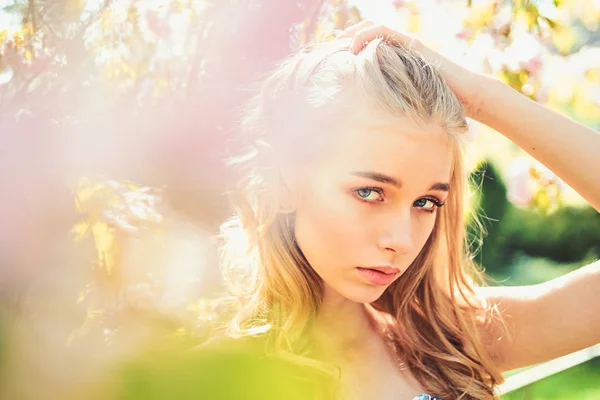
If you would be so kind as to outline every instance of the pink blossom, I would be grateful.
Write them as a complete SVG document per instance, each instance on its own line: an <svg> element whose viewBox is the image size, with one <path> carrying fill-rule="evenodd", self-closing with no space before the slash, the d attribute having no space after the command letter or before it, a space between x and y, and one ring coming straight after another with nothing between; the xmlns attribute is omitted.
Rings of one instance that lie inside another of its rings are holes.
<svg viewBox="0 0 600 400"><path fill-rule="evenodd" d="M521 157L512 161L508 168L507 176L508 178L508 189L507 196L510 202L519 207L525 207L529 205L533 198L533 192L530 172L531 164L529 160L525 157Z"/></svg>
<svg viewBox="0 0 600 400"><path fill-rule="evenodd" d="M164 18L160 18L155 11L151 10L147 10L145 14L146 19L148 28L151 31L156 35L160 37L164 37L169 35L170 29Z"/></svg>

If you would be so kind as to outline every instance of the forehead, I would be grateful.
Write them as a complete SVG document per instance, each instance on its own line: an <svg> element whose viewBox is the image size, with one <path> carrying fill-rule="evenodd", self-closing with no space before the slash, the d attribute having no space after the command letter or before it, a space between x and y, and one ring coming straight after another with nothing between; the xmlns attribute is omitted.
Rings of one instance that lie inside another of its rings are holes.
<svg viewBox="0 0 600 400"><path fill-rule="evenodd" d="M392 176L404 182L426 186L436 182L448 182L453 162L450 137L439 124L432 123L417 123L407 118L390 116L380 113L363 110L332 127L332 150L324 160L324 167L335 173L342 174L355 171L372 171Z"/></svg>

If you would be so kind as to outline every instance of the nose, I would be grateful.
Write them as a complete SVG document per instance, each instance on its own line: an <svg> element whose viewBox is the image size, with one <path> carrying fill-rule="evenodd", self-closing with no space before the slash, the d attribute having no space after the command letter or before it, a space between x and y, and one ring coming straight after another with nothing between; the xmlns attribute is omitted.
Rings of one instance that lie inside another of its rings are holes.
<svg viewBox="0 0 600 400"><path fill-rule="evenodd" d="M380 231L379 240L379 247L389 252L401 254L406 254L411 252L414 244L412 230L411 212L409 211L396 212L394 216L388 216L382 224L383 229Z"/></svg>

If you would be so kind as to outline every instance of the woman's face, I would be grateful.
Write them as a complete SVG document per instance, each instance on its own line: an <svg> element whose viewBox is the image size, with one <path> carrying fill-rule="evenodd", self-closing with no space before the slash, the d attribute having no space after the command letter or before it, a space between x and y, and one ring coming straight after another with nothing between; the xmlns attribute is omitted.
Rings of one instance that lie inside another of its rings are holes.
<svg viewBox="0 0 600 400"><path fill-rule="evenodd" d="M326 296L331 290L354 302L369 303L378 299L389 284L400 276L417 256L432 232L436 218L438 204L446 201L452 159L449 145L442 127L432 124L422 126L405 119L392 118L364 109L361 114L346 119L342 126L337 125L332 137L331 150L322 159L302 184L300 198L296 210L295 236L299 246L309 263L324 281ZM388 272L397 268L397 273L386 274L363 268L388 267Z"/></svg>

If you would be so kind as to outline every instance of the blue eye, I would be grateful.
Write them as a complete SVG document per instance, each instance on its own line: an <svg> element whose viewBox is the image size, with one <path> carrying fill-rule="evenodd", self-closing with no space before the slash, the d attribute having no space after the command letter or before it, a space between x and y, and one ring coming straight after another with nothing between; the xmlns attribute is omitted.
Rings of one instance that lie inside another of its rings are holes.
<svg viewBox="0 0 600 400"><path fill-rule="evenodd" d="M354 190L354 191L360 200L364 202L371 203L379 202L383 201L383 190L379 188L365 187L361 188Z"/></svg>
<svg viewBox="0 0 600 400"><path fill-rule="evenodd" d="M414 205L419 208L420 208L424 211L429 213L433 213L435 210L444 205L444 203L437 199L433 198L423 198L416 201L415 201ZM430 203L429 205L427 204Z"/></svg>
<svg viewBox="0 0 600 400"><path fill-rule="evenodd" d="M362 187L364 188L359 188L353 191L356 195L360 201L367 203L379 203L384 201L384 193L383 189L375 187ZM441 201L432 197L427 197L419 199L413 203L413 206L422 210L423 212L432 213L445 204Z"/></svg>

